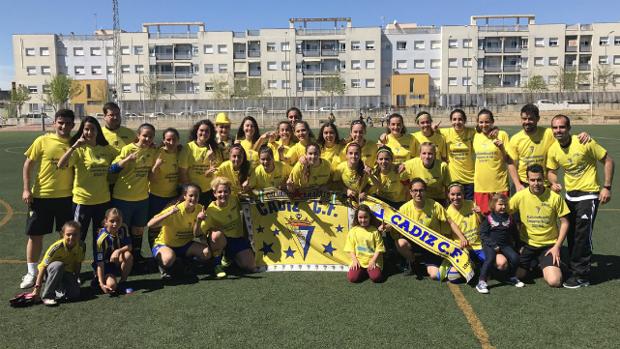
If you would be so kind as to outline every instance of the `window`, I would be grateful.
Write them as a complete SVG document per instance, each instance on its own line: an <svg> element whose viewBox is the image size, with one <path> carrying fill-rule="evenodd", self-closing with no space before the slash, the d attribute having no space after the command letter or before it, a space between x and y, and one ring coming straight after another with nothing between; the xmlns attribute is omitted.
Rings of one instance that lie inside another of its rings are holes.
<svg viewBox="0 0 620 349"><path fill-rule="evenodd" d="M608 56L599 56L599 64L604 65L608 64Z"/></svg>
<svg viewBox="0 0 620 349"><path fill-rule="evenodd" d="M600 37L599 40L599 45L602 46L608 46L609 44L609 37Z"/></svg>
<svg viewBox="0 0 620 349"><path fill-rule="evenodd" d="M457 58L450 58L448 61L448 65L450 68L454 68L458 67L458 62Z"/></svg>
<svg viewBox="0 0 620 349"><path fill-rule="evenodd" d="M90 50L90 55L93 56L101 56L102 54L101 50L102 51L100 47L91 47Z"/></svg>
<svg viewBox="0 0 620 349"><path fill-rule="evenodd" d="M107 75L113 75L114 73L114 68L112 67L107 67L107 72L106 70Z"/></svg>
<svg viewBox="0 0 620 349"><path fill-rule="evenodd" d="M84 51L82 47L74 47L73 51L73 55L76 56L84 56Z"/></svg>
<svg viewBox="0 0 620 349"><path fill-rule="evenodd" d="M283 71L287 71L290 70L290 62L286 61L283 61L281 64L281 68Z"/></svg>
<svg viewBox="0 0 620 349"><path fill-rule="evenodd" d="M342 52L346 52L346 42L339 42L339 51Z"/></svg>
<svg viewBox="0 0 620 349"><path fill-rule="evenodd" d="M144 50L143 46L134 46L134 55L142 55L144 51Z"/></svg>
<svg viewBox="0 0 620 349"><path fill-rule="evenodd" d="M351 63L351 69L354 70L360 70L361 68L361 64L360 60L352 60Z"/></svg>
<svg viewBox="0 0 620 349"><path fill-rule="evenodd" d="M102 67L100 66L91 66L91 74L94 75L102 75Z"/></svg>
<svg viewBox="0 0 620 349"><path fill-rule="evenodd" d="M544 66L544 57L535 57L534 60L534 65L537 66Z"/></svg>
<svg viewBox="0 0 620 349"><path fill-rule="evenodd" d="M219 45L218 46L218 53L223 54L227 53L228 52L227 49L227 45L223 44Z"/></svg>
<svg viewBox="0 0 620 349"><path fill-rule="evenodd" d="M407 69L407 61L405 60L398 60L397 59L396 64L397 69Z"/></svg>
<svg viewBox="0 0 620 349"><path fill-rule="evenodd" d="M206 74L210 74L214 72L213 64L205 64L204 67L204 73Z"/></svg>
<svg viewBox="0 0 620 349"><path fill-rule="evenodd" d="M549 47L558 47L558 38L550 38L549 41Z"/></svg>
<svg viewBox="0 0 620 349"><path fill-rule="evenodd" d="M137 92L144 92L144 85L142 83L139 83L135 84L136 93Z"/></svg>
<svg viewBox="0 0 620 349"><path fill-rule="evenodd" d="M407 42L405 41L397 41L396 45L396 49L399 50L406 50Z"/></svg>
<svg viewBox="0 0 620 349"><path fill-rule="evenodd" d="M273 61L269 61L271 62L267 62L267 70L273 71L277 70L277 62Z"/></svg>
<svg viewBox="0 0 620 349"><path fill-rule="evenodd" d="M620 84L620 75L614 75L613 78L614 83L616 84Z"/></svg>
<svg viewBox="0 0 620 349"><path fill-rule="evenodd" d="M449 39L448 46L450 48L458 48L458 40L456 39Z"/></svg>
<svg viewBox="0 0 620 349"><path fill-rule="evenodd" d="M462 66L465 67L472 67L472 59L470 58L463 58L462 61Z"/></svg>
<svg viewBox="0 0 620 349"><path fill-rule="evenodd" d="M365 44L365 49L368 50L374 50L375 48L375 42L373 41L366 41Z"/></svg>
<svg viewBox="0 0 620 349"><path fill-rule="evenodd" d="M268 79L267 84L268 89L277 89L277 80L269 80Z"/></svg>
<svg viewBox="0 0 620 349"><path fill-rule="evenodd" d="M206 82L205 85L205 92L213 92L215 88L214 87L214 83L212 82Z"/></svg>
<svg viewBox="0 0 620 349"><path fill-rule="evenodd" d="M373 79L366 79L365 82L365 87L368 88L375 88L375 80Z"/></svg>
<svg viewBox="0 0 620 349"><path fill-rule="evenodd" d="M281 51L286 52L286 51L290 51L290 46L289 42L282 42L281 45Z"/></svg>
<svg viewBox="0 0 620 349"><path fill-rule="evenodd" d="M113 56L114 52L113 47L106 47L106 55L109 56Z"/></svg>
<svg viewBox="0 0 620 349"><path fill-rule="evenodd" d="M451 86L457 86L457 78L455 77L449 77L448 80L448 85Z"/></svg>
<svg viewBox="0 0 620 349"><path fill-rule="evenodd" d="M430 64L430 68L433 69L439 69L441 64L441 63L440 59L431 59Z"/></svg>
<svg viewBox="0 0 620 349"><path fill-rule="evenodd" d="M44 75L50 75L51 73L51 71L50 66L42 66L41 69L41 74Z"/></svg>
<svg viewBox="0 0 620 349"><path fill-rule="evenodd" d="M26 67L27 76L28 75L36 75L37 68L34 66L30 66Z"/></svg>
<svg viewBox="0 0 620 349"><path fill-rule="evenodd" d="M289 89L290 87L290 81L288 80L282 80L281 83L283 89Z"/></svg>
<svg viewBox="0 0 620 349"><path fill-rule="evenodd" d="M471 78L469 77L463 77L462 80L462 85L465 86L472 86Z"/></svg>
<svg viewBox="0 0 620 349"><path fill-rule="evenodd" d="M36 52L34 48L26 48L25 51L25 55L28 56L35 56Z"/></svg>
<svg viewBox="0 0 620 349"><path fill-rule="evenodd" d="M74 74L77 75L85 75L85 70L84 66L75 66L74 69Z"/></svg>
<svg viewBox="0 0 620 349"><path fill-rule="evenodd" d="M30 94L34 94L38 93L38 87L35 85L29 85L28 88Z"/></svg>
<svg viewBox="0 0 620 349"><path fill-rule="evenodd" d="M559 62L558 57L549 57L549 66L558 66Z"/></svg>
<svg viewBox="0 0 620 349"><path fill-rule="evenodd" d="M366 59L365 64L366 69L375 69L375 61L373 60L367 60Z"/></svg>
<svg viewBox="0 0 620 349"><path fill-rule="evenodd" d="M122 65L121 68L121 73L125 74L126 73L130 73L130 65Z"/></svg>
<svg viewBox="0 0 620 349"><path fill-rule="evenodd" d="M351 82L351 88L359 88L361 87L360 80L361 79L352 79Z"/></svg>
<svg viewBox="0 0 620 349"><path fill-rule="evenodd" d="M620 46L620 36L614 36L614 45L616 46Z"/></svg>
<svg viewBox="0 0 620 349"><path fill-rule="evenodd" d="M132 92L131 88L131 84L122 84L122 92L124 93L128 93Z"/></svg>
<svg viewBox="0 0 620 349"><path fill-rule="evenodd" d="M220 64L219 63L218 68L219 73L226 73L228 72L228 68L227 64Z"/></svg>
<svg viewBox="0 0 620 349"><path fill-rule="evenodd" d="M613 60L613 64L616 65L620 65L620 55L614 55Z"/></svg>
<svg viewBox="0 0 620 349"><path fill-rule="evenodd" d="M528 68L528 57L521 57L521 67L524 68Z"/></svg>
<svg viewBox="0 0 620 349"><path fill-rule="evenodd" d="M473 47L473 43L472 39L463 39L462 44L463 48L471 48Z"/></svg>
<svg viewBox="0 0 620 349"><path fill-rule="evenodd" d="M144 66L142 65L135 65L135 73L140 74L144 73Z"/></svg>
<svg viewBox="0 0 620 349"><path fill-rule="evenodd" d="M544 47L545 45L545 39L543 38L535 38L535 46L538 47Z"/></svg>
<svg viewBox="0 0 620 349"><path fill-rule="evenodd" d="M207 45L204 45L204 53L207 54L213 54L214 52L213 45L209 45L211 44Z"/></svg>
<svg viewBox="0 0 620 349"><path fill-rule="evenodd" d="M266 45L266 51L269 52L276 52L276 43L272 42L268 42Z"/></svg>
<svg viewBox="0 0 620 349"><path fill-rule="evenodd" d="M49 48L47 47L41 47L40 50L40 55L43 56L48 56L50 55Z"/></svg>
<svg viewBox="0 0 620 349"><path fill-rule="evenodd" d="M130 47L128 46L121 46L121 55L130 55ZM123 87L124 89L124 84Z"/></svg>
<svg viewBox="0 0 620 349"><path fill-rule="evenodd" d="M550 75L552 76L548 76L547 81L550 84L557 84L557 76L555 75Z"/></svg>
<svg viewBox="0 0 620 349"><path fill-rule="evenodd" d="M521 46L523 49L527 49L529 44L529 42L528 38L521 38Z"/></svg>
<svg viewBox="0 0 620 349"><path fill-rule="evenodd" d="M414 50L424 50L425 48L425 42L423 41L414 41Z"/></svg>
<svg viewBox="0 0 620 349"><path fill-rule="evenodd" d="M48 94L52 91L51 90L50 86L46 84L42 86L42 91L44 94Z"/></svg>
<svg viewBox="0 0 620 349"><path fill-rule="evenodd" d="M425 63L423 59L417 59L415 60L414 61L414 69L424 69L425 67Z"/></svg>
<svg viewBox="0 0 620 349"><path fill-rule="evenodd" d="M359 50L361 49L361 45L360 41L352 41L351 44L351 50L354 51Z"/></svg>
<svg viewBox="0 0 620 349"><path fill-rule="evenodd" d="M431 49L441 49L441 41L437 40L432 40L430 45Z"/></svg>

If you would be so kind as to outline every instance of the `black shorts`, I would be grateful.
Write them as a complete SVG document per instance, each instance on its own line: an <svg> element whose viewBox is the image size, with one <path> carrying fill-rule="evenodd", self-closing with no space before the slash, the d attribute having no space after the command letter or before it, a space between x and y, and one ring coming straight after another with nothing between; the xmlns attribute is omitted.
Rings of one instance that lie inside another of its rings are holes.
<svg viewBox="0 0 620 349"><path fill-rule="evenodd" d="M30 206L27 219L25 231L26 235L38 236L52 233L53 230L60 232L65 222L72 220L73 216L72 203L72 197L66 197L62 198L33 198L32 204Z"/></svg>
<svg viewBox="0 0 620 349"><path fill-rule="evenodd" d="M545 255L548 250L554 246L550 245L541 247L535 247L524 244L520 250L519 267L520 267L529 271L535 269L533 268L539 267L541 270L549 266L554 266L553 262L553 258L551 254Z"/></svg>
<svg viewBox="0 0 620 349"><path fill-rule="evenodd" d="M420 254L421 256L419 261L423 264L427 266L434 266L439 267L443 261L443 257L434 254L414 243L411 243L412 247L413 254Z"/></svg>

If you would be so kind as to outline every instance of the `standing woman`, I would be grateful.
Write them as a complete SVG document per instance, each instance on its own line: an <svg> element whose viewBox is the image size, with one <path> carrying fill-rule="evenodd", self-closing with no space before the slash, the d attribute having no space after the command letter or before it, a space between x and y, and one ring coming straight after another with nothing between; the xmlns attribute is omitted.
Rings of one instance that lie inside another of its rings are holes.
<svg viewBox="0 0 620 349"><path fill-rule="evenodd" d="M200 203L206 207L213 199L213 195L210 188L210 182L213 177L212 173L214 168L217 168L224 160L221 149L218 146L215 135L215 129L211 120L202 120L194 124L190 132L189 137L190 141L184 146L179 155L178 166L179 164L179 179L181 184L195 183L201 188Z"/></svg>
<svg viewBox="0 0 620 349"><path fill-rule="evenodd" d="M417 177L423 179L427 185L426 192L426 197L435 200L444 206L446 202L446 190L448 185L451 181L448 169L448 165L444 162L437 158L436 151L437 147L433 143L425 142L420 145L420 152L419 157L411 159L400 166L404 168L403 178L410 180Z"/></svg>
<svg viewBox="0 0 620 349"><path fill-rule="evenodd" d="M413 149L413 154L419 154L419 146L423 143L428 142L433 143L437 147L436 152L436 158L446 162L447 158L447 152L445 139L441 133L434 131L432 123L433 123L431 115L425 111L421 111L416 116L416 124L419 126L420 130L412 134L415 139L415 145L416 149Z"/></svg>
<svg viewBox="0 0 620 349"><path fill-rule="evenodd" d="M392 113L387 120L388 125L385 133L380 136L379 142L390 147L393 154L393 163L398 164L403 163L418 154L413 153L415 147L414 138L410 133L408 135L402 115L396 113Z"/></svg>
<svg viewBox="0 0 620 349"><path fill-rule="evenodd" d="M475 166L473 146L473 140L476 133L476 128L466 127L467 117L464 111L460 109L454 109L450 114L451 128L440 129L439 132L445 137L447 153L448 167L450 175L452 181L462 183L464 191L464 198L467 200L473 200L474 190L474 170Z"/></svg>
<svg viewBox="0 0 620 349"><path fill-rule="evenodd" d="M178 196L177 192L179 181L179 171L178 167L179 153L182 148L179 143L179 132L174 128L167 128L163 133L163 139L154 165L151 170L149 178L149 207L148 218L150 219L160 212L174 199ZM149 246L153 248L153 244L158 234L160 229L154 227L149 229L148 238Z"/></svg>
<svg viewBox="0 0 620 349"><path fill-rule="evenodd" d="M257 121L254 117L250 116L246 116L242 121L238 129L235 142L241 144L245 151L248 160L253 163L258 164L258 154L254 147L258 140L260 136L260 132Z"/></svg>
<svg viewBox="0 0 620 349"><path fill-rule="evenodd" d="M260 136L258 140L254 145L254 149L258 151L260 157L260 150L265 143L272 149L275 161L281 161L280 152L285 155L288 151L295 143L292 139L293 133L293 126L287 121L279 121L276 132L268 132Z"/></svg>
<svg viewBox="0 0 620 349"><path fill-rule="evenodd" d="M298 142L289 149L286 153L281 154L281 160L285 161L292 166L300 160L306 152L306 148L309 143L313 141L314 136L309 126L309 124L305 121L300 120L295 122L293 128L296 139L297 138Z"/></svg>
<svg viewBox="0 0 620 349"><path fill-rule="evenodd" d="M496 137L491 136L491 132L494 128L494 120L493 113L487 109L482 109L478 114L478 133L474 136L473 147L475 155L474 192L474 201L484 215L490 214L488 203L494 193L502 193L508 196L509 192L507 166L513 163L506 149L509 139L508 134L504 131L498 131Z"/></svg>
<svg viewBox="0 0 620 349"><path fill-rule="evenodd" d="M335 124L331 122L323 124L320 129L319 134L317 141L321 148L321 158L331 163L332 169L334 169L341 161L340 154L342 153L343 149L337 128Z"/></svg>
<svg viewBox="0 0 620 349"><path fill-rule="evenodd" d="M73 193L73 214L74 220L80 223L81 240L85 241L91 222L93 230L93 246L95 245L97 233L101 227L106 211L109 207L111 197L107 178L109 167L118 154L116 150L108 143L103 134L101 127L96 118L88 116L82 120L79 130L70 140L71 146L59 160L57 165L60 169L68 165L74 169Z"/></svg>
<svg viewBox="0 0 620 349"><path fill-rule="evenodd" d="M230 190L233 195L237 195L248 188L249 188L249 177L253 166L248 160L244 149L240 143L234 143L230 150L229 160L223 162L214 172L214 177L226 177L230 182Z"/></svg>
<svg viewBox="0 0 620 349"><path fill-rule="evenodd" d="M376 142L369 142L365 139L366 133L366 124L361 120L357 119L352 121L350 129L350 135L346 143L354 142L358 143L362 147L361 152L361 158L364 163L366 167L370 168L375 165L376 160L377 150L378 148ZM341 159L346 159L346 153L341 153Z"/></svg>
<svg viewBox="0 0 620 349"><path fill-rule="evenodd" d="M320 157L321 154L319 145L315 143L311 143L306 147L305 162L297 162L291 171L291 173L287 182L287 190L290 192L301 191L327 185L331 177L331 165L325 160Z"/></svg>

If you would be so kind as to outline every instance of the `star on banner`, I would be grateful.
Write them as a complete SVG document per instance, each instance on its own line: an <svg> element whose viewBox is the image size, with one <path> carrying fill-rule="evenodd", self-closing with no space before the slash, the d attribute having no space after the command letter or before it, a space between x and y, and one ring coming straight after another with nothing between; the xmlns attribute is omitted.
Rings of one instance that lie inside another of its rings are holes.
<svg viewBox="0 0 620 349"><path fill-rule="evenodd" d="M332 256L333 256L333 252L337 249L332 246L332 242L331 241L327 244L322 244L324 248L324 249L323 253L330 254Z"/></svg>
<svg viewBox="0 0 620 349"><path fill-rule="evenodd" d="M263 243L263 247L259 250L262 251L264 255L267 255L269 253L274 253L274 251L272 247L274 243L268 244L264 242Z"/></svg>
<svg viewBox="0 0 620 349"><path fill-rule="evenodd" d="M263 233L264 231L264 227L263 227L259 225L257 229L257 233Z"/></svg>
<svg viewBox="0 0 620 349"><path fill-rule="evenodd" d="M344 226L343 228L343 226L339 224L336 228L336 230L338 233L342 233L343 231Z"/></svg>
<svg viewBox="0 0 620 349"><path fill-rule="evenodd" d="M278 236L280 232L280 230L276 228L277 229L275 229L272 231L274 236Z"/></svg>
<svg viewBox="0 0 620 349"><path fill-rule="evenodd" d="M287 250L285 250L286 258L294 258L294 253L295 255L296 250L294 250L289 246Z"/></svg>

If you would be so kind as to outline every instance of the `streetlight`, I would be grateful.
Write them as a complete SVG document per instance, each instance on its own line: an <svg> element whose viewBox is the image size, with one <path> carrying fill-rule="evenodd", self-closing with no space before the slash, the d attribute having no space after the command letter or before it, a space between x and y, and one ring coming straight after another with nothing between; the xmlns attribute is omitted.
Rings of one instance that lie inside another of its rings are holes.
<svg viewBox="0 0 620 349"><path fill-rule="evenodd" d="M446 99L446 105L449 110L450 108L450 42L452 38L451 34L448 38L448 42L447 55L448 64L447 71L446 76L447 74L447 80Z"/></svg>

